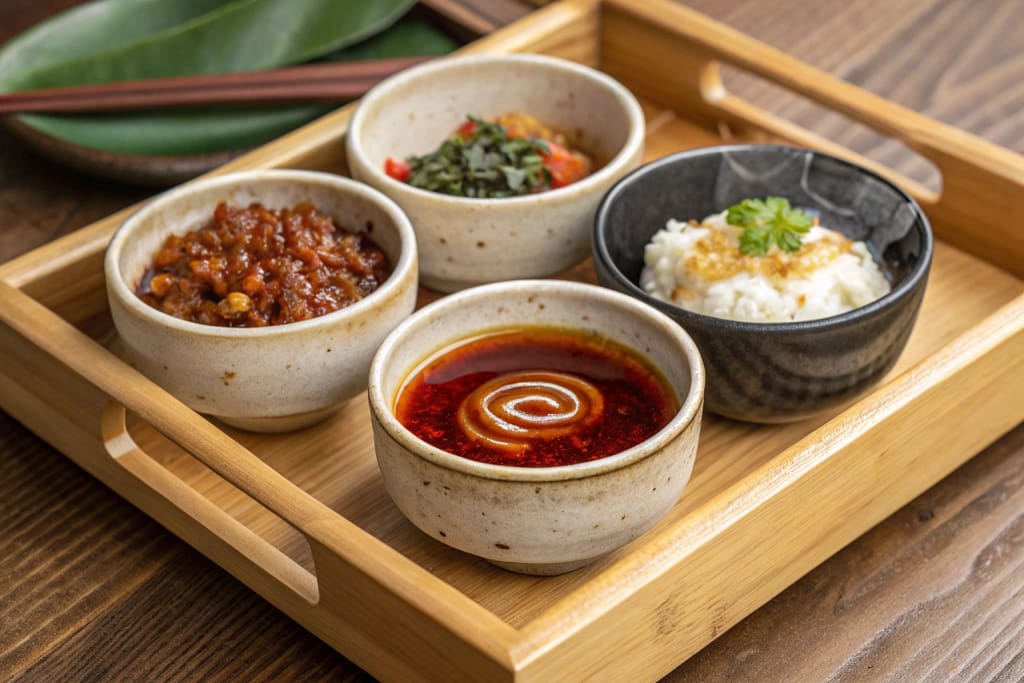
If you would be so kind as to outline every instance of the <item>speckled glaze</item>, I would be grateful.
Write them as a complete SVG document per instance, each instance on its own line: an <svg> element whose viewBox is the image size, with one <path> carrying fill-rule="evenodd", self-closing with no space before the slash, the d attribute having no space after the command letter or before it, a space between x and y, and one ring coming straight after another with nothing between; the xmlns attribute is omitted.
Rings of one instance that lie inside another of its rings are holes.
<svg viewBox="0 0 1024 683"><path fill-rule="evenodd" d="M932 255L931 227L917 203L898 187L870 171L827 155L793 147L748 145L700 149L672 155L642 167L618 183L603 200L595 222L594 245L595 265L601 284L629 295L669 315L693 336L706 364L708 379L706 399L708 410L731 418L757 422L789 422L845 404L875 385L895 364L912 331L924 293ZM649 296L638 285L643 263L644 246L669 218L700 219L747 197L785 196L795 205L819 210L822 224L866 243L893 286L890 293L875 302L844 314L805 322L760 324L730 321L694 313Z"/></svg>
<svg viewBox="0 0 1024 683"><path fill-rule="evenodd" d="M286 431L318 422L365 388L371 358L385 336L414 310L417 288L416 242L407 218L393 202L379 192L348 179L322 173L299 171L255 171L200 180L158 197L127 220L114 235L106 253L105 268L108 297L115 325L132 365L195 410L217 417L228 424L255 431ZM263 328L225 328L182 321L146 305L133 293L136 283L167 235L193 229L208 221L218 201L244 205L257 201L271 208L291 207L306 200L348 229L367 231L388 256L394 273L370 296L344 309L311 320Z"/></svg>
<svg viewBox="0 0 1024 683"><path fill-rule="evenodd" d="M369 388L375 450L387 491L403 514L426 534L444 543L514 571L533 574L557 574L581 567L631 541L653 525L677 502L690 476L698 443L704 384L703 366L693 341L667 317L623 295L590 285L558 281L522 281L481 286L446 298L419 311L398 327L385 341L371 365ZM601 333L642 353L661 371L680 397L681 408L668 425L650 439L616 455L582 464L547 468L524 468L487 464L465 459L427 444L403 427L392 412L396 397L406 379L429 355L453 343L487 330L527 324L556 326Z"/></svg>
<svg viewBox="0 0 1024 683"><path fill-rule="evenodd" d="M591 222L600 198L617 180L640 163L643 154L644 120L639 104L626 88L602 73L568 61L533 55L459 57L439 60L406 71L383 82L365 96L351 119L347 135L347 159L353 176L387 193L408 213L417 235L423 284L446 293L481 283L549 275L581 261L589 254ZM466 199L425 191L394 180L382 172L385 159L425 154L436 149L469 114L488 116L515 111L527 112L554 127L576 136L583 147L607 162L596 173L567 187L525 197L498 199Z"/></svg>

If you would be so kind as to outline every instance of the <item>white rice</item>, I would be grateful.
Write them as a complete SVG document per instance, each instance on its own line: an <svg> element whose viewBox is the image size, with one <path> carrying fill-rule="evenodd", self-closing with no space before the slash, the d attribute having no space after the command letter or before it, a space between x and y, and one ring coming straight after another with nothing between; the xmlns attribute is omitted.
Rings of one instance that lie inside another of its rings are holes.
<svg viewBox="0 0 1024 683"><path fill-rule="evenodd" d="M738 254L739 237L743 230L727 223L724 212L709 217L697 226L670 219L665 228L654 235L645 248L645 267L641 276L641 287L654 297L702 314L740 321L768 323L816 319L843 313L878 299L890 290L890 286L863 242L851 242L839 233L815 225L804 235L801 250L793 254L782 253L776 246L764 257L745 257ZM732 259L734 273L726 277L703 277L701 263L710 269L722 259ZM707 254L711 231L719 231L728 245L723 253L714 254L709 262ZM772 259L772 263L762 263L758 259Z"/></svg>

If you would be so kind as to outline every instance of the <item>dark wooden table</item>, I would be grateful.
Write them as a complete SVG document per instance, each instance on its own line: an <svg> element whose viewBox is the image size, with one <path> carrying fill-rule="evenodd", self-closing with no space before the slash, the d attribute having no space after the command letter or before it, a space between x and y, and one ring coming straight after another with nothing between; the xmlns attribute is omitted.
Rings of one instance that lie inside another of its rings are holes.
<svg viewBox="0 0 1024 683"><path fill-rule="evenodd" d="M4 413L0 413L0 680L364 680L369 677L203 557L95 481ZM826 562L673 672L667 680L994 680L1024 680L1024 425L1019 427ZM1011 0L685 0L688 4L862 87L1024 153L1024 3ZM148 195L149 191L91 180L41 159L8 134L0 132L0 261L5 261ZM751 99L927 182L931 170L901 146L737 73L729 83ZM77 0L4 0L0 5L1 42ZM511 0L477 0L498 24L530 10L528 5Z"/></svg>

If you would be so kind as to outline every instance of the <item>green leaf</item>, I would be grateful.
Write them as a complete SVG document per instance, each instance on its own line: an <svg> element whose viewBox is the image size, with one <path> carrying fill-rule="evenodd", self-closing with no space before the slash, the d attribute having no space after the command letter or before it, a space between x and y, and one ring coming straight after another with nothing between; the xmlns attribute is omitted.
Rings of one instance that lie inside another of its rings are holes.
<svg viewBox="0 0 1024 683"><path fill-rule="evenodd" d="M770 219L780 215L790 207L788 199L777 197L768 197L763 201Z"/></svg>
<svg viewBox="0 0 1024 683"><path fill-rule="evenodd" d="M97 0L64 13L14 39L3 51L26 42L29 55L5 58L0 54L0 73L10 73L11 67L21 64L22 70L6 77L10 87L17 87L27 79L34 88L164 76L258 70L299 63L348 46L369 37L394 23L413 4L413 0L290 0L284 3L279 0L173 0ZM59 46L60 42L76 37L90 45L87 50ZM144 20L138 29L132 23L151 10L162 13L158 20ZM176 5L176 9L159 9L166 4ZM47 35L41 41L36 32Z"/></svg>
<svg viewBox="0 0 1024 683"><path fill-rule="evenodd" d="M740 237L740 249L742 253L758 256L766 255L771 248L773 241L780 249L790 252L798 252L802 244L801 235L809 231L813 221L807 213L799 209L791 208L788 200L780 197L768 197L764 200L745 199L727 209L726 219L729 224L746 228Z"/></svg>
<svg viewBox="0 0 1024 683"><path fill-rule="evenodd" d="M505 177L508 187L512 192L519 193L524 187L526 176L526 171L509 166L502 166L501 169Z"/></svg>
<svg viewBox="0 0 1024 683"><path fill-rule="evenodd" d="M469 169L472 171L484 170L486 168L485 157L485 151L483 145L479 144L474 144L467 147L465 151L465 159Z"/></svg>
<svg viewBox="0 0 1024 683"><path fill-rule="evenodd" d="M740 226L748 226L768 221L771 217L771 213L767 205L764 201L756 199L745 199L738 204L729 207L727 214L727 222L733 225Z"/></svg>
<svg viewBox="0 0 1024 683"><path fill-rule="evenodd" d="M455 43L421 19L408 18L379 33L408 9L413 0L186 0L99 0L73 9L29 30L0 48L0 91L193 73L211 73L280 67L318 57L336 60L443 54L454 48ZM337 105L304 105L257 108L218 108L96 116L22 116L23 122L52 136L94 148L132 154L189 154L243 148L263 143L332 109Z"/></svg>
<svg viewBox="0 0 1024 683"><path fill-rule="evenodd" d="M185 155L247 148L269 141L330 111L330 105L308 105L303 107L272 107L243 110L231 108L99 116L89 119L76 117L32 115L21 117L24 122L40 131L55 137L91 147L117 153L149 155Z"/></svg>
<svg viewBox="0 0 1024 683"><path fill-rule="evenodd" d="M467 138L461 134L449 136L436 151L420 156L410 156L406 160L413 172L406 183L418 188L457 196L498 198L523 195L550 187L550 174L543 166L543 159L538 153L540 141L523 138L509 139L505 130L501 125L468 115L467 119L477 124Z"/></svg>
<svg viewBox="0 0 1024 683"><path fill-rule="evenodd" d="M424 55L430 56L448 54L460 45L427 21L416 17L405 17L386 30L368 39L344 49L332 53L326 56L325 61L344 61L387 58L388 57Z"/></svg>
<svg viewBox="0 0 1024 683"><path fill-rule="evenodd" d="M756 226L747 229L740 235L740 251L743 253L759 256L766 255L770 249L772 232L768 226Z"/></svg>
<svg viewBox="0 0 1024 683"><path fill-rule="evenodd" d="M5 90L12 89L22 80L30 81L31 87L42 87L29 77L33 70L46 69L110 49L120 44L135 42L192 21L227 4L226 0L194 0L190 2L166 2L162 0L122 0L118 2L94 2L81 5L39 24L11 40L0 49L0 78Z"/></svg>
<svg viewBox="0 0 1024 683"><path fill-rule="evenodd" d="M810 228L812 224L812 218L804 211L787 207L782 214L782 220L789 228L792 231L800 233L806 233Z"/></svg>
<svg viewBox="0 0 1024 683"><path fill-rule="evenodd" d="M777 237L777 242L780 248L786 251L791 252L799 251L802 244L800 237L795 232L782 232Z"/></svg>

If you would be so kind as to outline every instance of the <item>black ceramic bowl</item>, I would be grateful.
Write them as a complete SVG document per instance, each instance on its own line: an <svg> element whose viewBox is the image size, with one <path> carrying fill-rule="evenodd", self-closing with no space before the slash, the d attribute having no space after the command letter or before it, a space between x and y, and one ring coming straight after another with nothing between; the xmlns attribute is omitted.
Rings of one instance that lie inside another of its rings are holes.
<svg viewBox="0 0 1024 683"><path fill-rule="evenodd" d="M908 340L921 304L932 256L931 227L917 203L895 185L874 173L834 157L804 149L770 145L739 145L699 149L675 154L643 166L621 180L606 195L597 211L593 244L596 270L601 284L633 296L670 315L693 337L702 353L707 370L706 401L707 410L732 418L757 422L782 422L800 419L847 403L880 380L894 365ZM646 294L638 284L644 263L644 246L671 218L700 220L746 198L762 198L768 196L785 196L793 205L819 211L822 225L839 230L852 239L865 241L892 285L890 294L850 312L816 320L784 323L737 322L691 312Z"/></svg>

